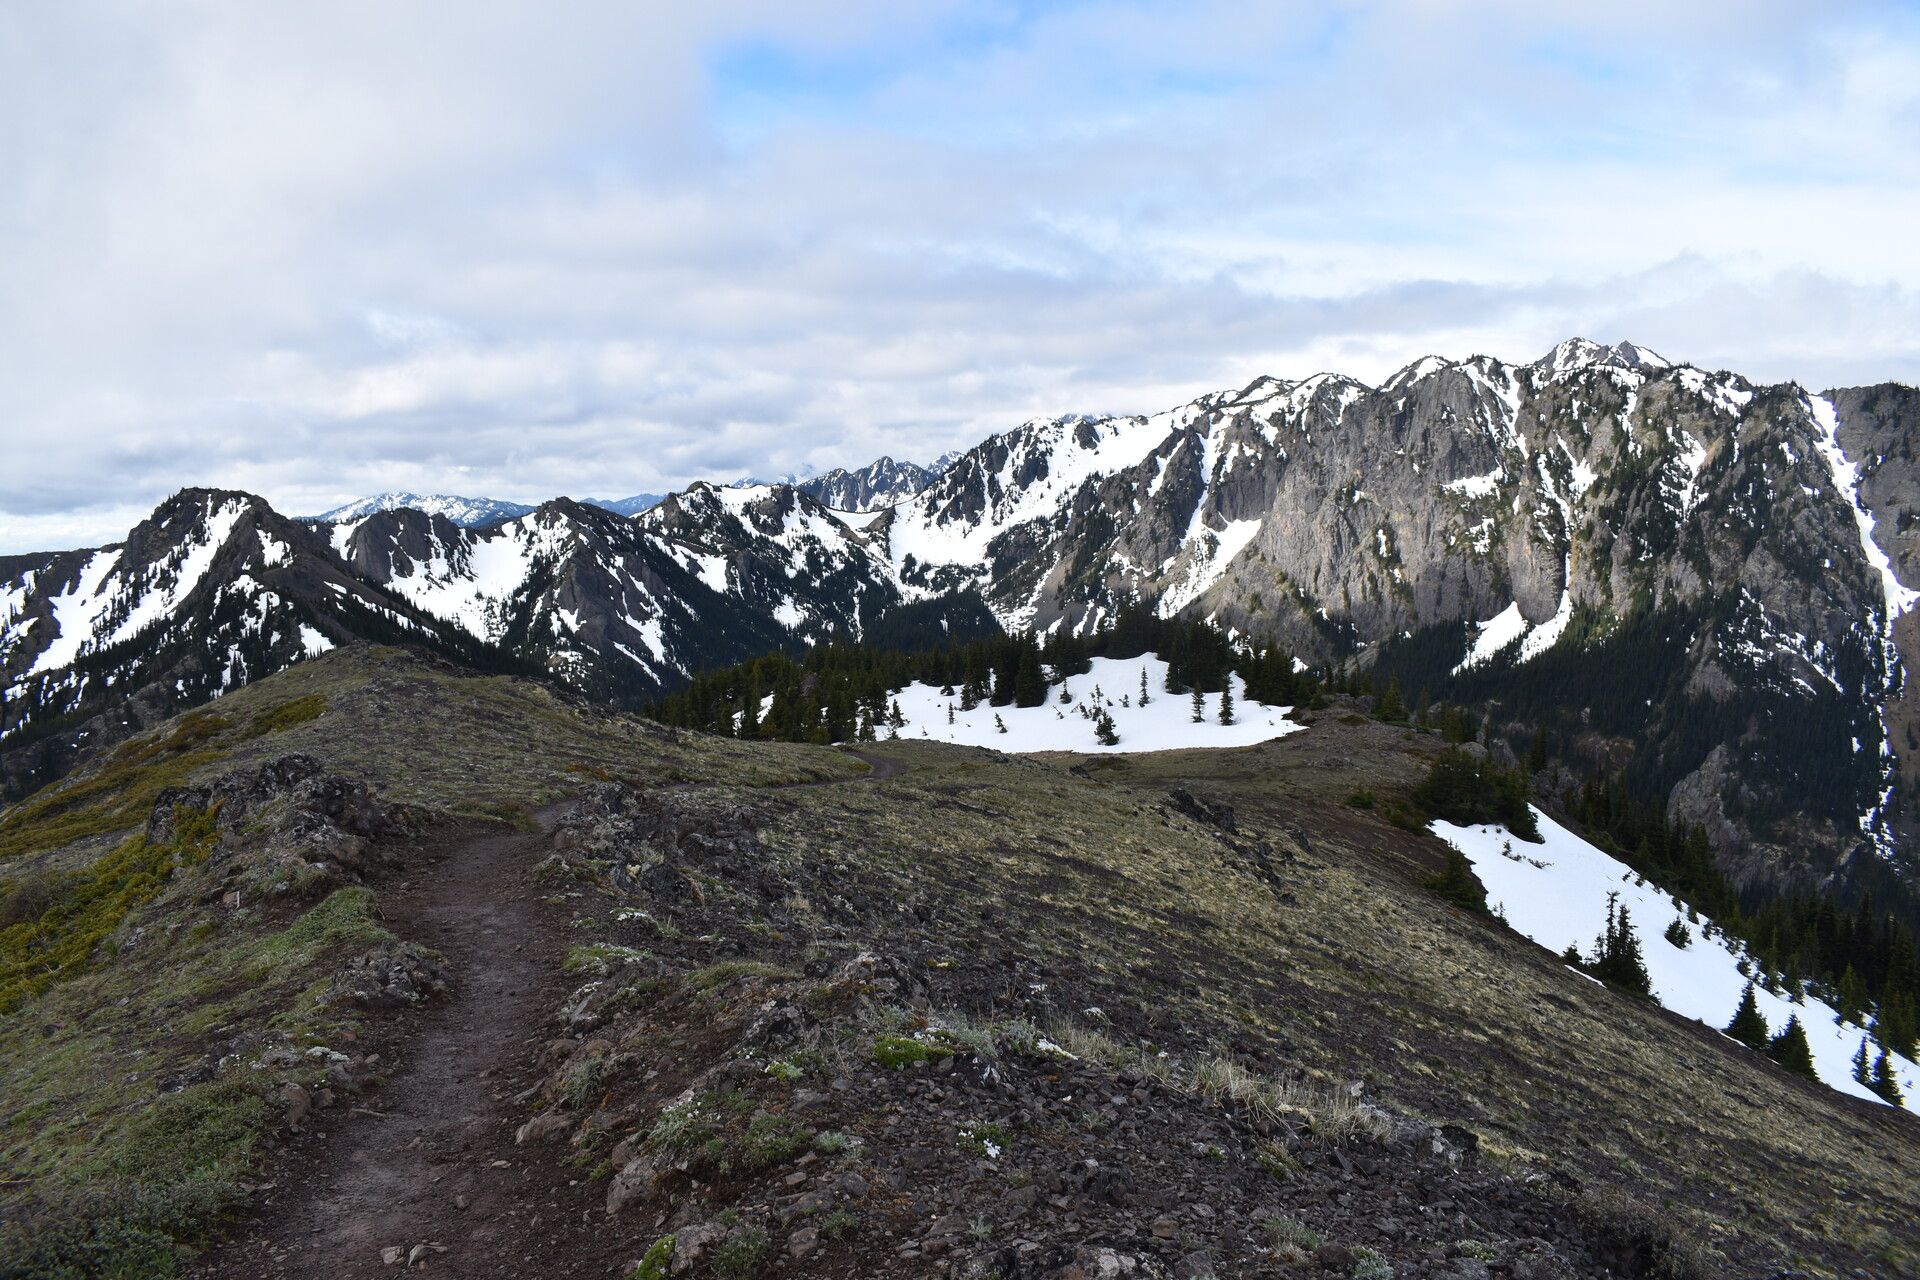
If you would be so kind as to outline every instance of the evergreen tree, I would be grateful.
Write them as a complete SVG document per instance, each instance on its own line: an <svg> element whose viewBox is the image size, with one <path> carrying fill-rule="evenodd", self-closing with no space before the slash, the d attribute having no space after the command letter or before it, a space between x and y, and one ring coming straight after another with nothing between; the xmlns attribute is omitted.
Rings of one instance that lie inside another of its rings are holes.
<svg viewBox="0 0 1920 1280"><path fill-rule="evenodd" d="M1387 721L1397 722L1406 720L1406 709L1397 676L1390 677L1385 691L1377 701L1375 709L1376 718Z"/></svg>
<svg viewBox="0 0 1920 1280"><path fill-rule="evenodd" d="M1692 938L1691 932L1682 918L1677 916L1666 928L1664 934L1667 941L1678 949L1685 949L1690 945Z"/></svg>
<svg viewBox="0 0 1920 1280"><path fill-rule="evenodd" d="M1201 723L1205 720L1204 693L1196 686L1191 693L1192 712L1191 723Z"/></svg>
<svg viewBox="0 0 1920 1280"><path fill-rule="evenodd" d="M1096 738L1102 745L1113 746L1120 742L1112 718L1108 712L1101 710L1095 720L1095 726Z"/></svg>
<svg viewBox="0 0 1920 1280"><path fill-rule="evenodd" d="M1230 681L1222 690L1218 717L1219 723L1224 726L1229 726L1235 723L1231 685Z"/></svg>
<svg viewBox="0 0 1920 1280"><path fill-rule="evenodd" d="M1785 1069L1809 1079L1818 1080L1805 1032L1796 1015L1790 1015L1788 1021L1779 1033L1772 1038L1767 1049L1769 1056Z"/></svg>
<svg viewBox="0 0 1920 1280"><path fill-rule="evenodd" d="M1769 1029L1763 1014L1758 1010L1754 983L1749 981L1743 992L1741 1002L1733 1018L1724 1030L1729 1036L1752 1049L1763 1051L1769 1046Z"/></svg>
<svg viewBox="0 0 1920 1280"><path fill-rule="evenodd" d="M1005 735L1008 731L1000 715L996 713L994 717L994 721L997 732Z"/></svg>
<svg viewBox="0 0 1920 1280"><path fill-rule="evenodd" d="M1867 1036L1863 1036L1852 1063L1852 1074L1855 1081L1864 1085L1872 1085L1872 1074L1869 1065L1869 1045Z"/></svg>
<svg viewBox="0 0 1920 1280"><path fill-rule="evenodd" d="M1147 669L1143 666L1140 674L1139 705L1143 707L1149 705L1151 700L1148 689L1148 680Z"/></svg>
<svg viewBox="0 0 1920 1280"><path fill-rule="evenodd" d="M1023 643L1014 679L1013 702L1018 707L1038 707L1046 701L1046 684L1037 648L1029 640Z"/></svg>
<svg viewBox="0 0 1920 1280"><path fill-rule="evenodd" d="M1618 905L1617 894L1610 893L1608 899L1608 915L1605 928L1597 940L1594 959L1588 967L1593 976L1631 993L1644 996L1651 994L1651 978L1645 966L1640 942L1632 927L1628 910Z"/></svg>
<svg viewBox="0 0 1920 1280"><path fill-rule="evenodd" d="M1443 870L1425 881L1425 885L1450 903L1476 913L1485 914L1488 910L1484 889L1473 872L1471 863L1458 849L1449 846Z"/></svg>
<svg viewBox="0 0 1920 1280"><path fill-rule="evenodd" d="M1903 1095L1894 1076L1889 1051L1883 1046L1875 1062L1871 1079L1866 1082L1871 1089L1884 1100L1893 1105L1900 1105Z"/></svg>

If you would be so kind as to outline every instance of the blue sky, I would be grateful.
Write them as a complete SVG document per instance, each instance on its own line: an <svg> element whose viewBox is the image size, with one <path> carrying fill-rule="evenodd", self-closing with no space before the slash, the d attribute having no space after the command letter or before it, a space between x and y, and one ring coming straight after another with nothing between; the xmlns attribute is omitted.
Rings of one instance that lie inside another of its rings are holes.
<svg viewBox="0 0 1920 1280"><path fill-rule="evenodd" d="M83 1L0 11L0 484L0 551L111 539L174 487L201 482L252 488L294 513L387 487L519 498L661 490L697 479L857 463L883 452L924 459L1041 413L1156 410L1217 387L1332 368L1374 381L1426 352L1531 359L1563 337L1632 338L1677 359L1817 386L1920 377L1920 15L1914 5L1606 3L758 3L671 6L597 0L437 9L379 4L127 7Z"/></svg>

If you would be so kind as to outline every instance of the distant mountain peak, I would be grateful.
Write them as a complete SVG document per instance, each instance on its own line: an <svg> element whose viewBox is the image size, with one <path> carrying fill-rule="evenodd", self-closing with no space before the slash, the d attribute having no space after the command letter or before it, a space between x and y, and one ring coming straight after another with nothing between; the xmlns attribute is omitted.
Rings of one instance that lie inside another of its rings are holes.
<svg viewBox="0 0 1920 1280"><path fill-rule="evenodd" d="M533 505L482 497L478 498L444 494L420 495L401 490L377 494L347 503L309 519L315 522L332 523L362 519L378 512L405 508L441 516L462 527L482 527L523 516L535 510Z"/></svg>

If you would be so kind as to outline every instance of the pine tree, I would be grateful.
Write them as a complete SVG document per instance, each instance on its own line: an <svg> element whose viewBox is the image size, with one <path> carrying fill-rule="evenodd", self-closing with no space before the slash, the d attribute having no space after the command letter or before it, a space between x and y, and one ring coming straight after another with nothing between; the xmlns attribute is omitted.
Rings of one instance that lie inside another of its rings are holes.
<svg viewBox="0 0 1920 1280"><path fill-rule="evenodd" d="M1008 731L1000 715L996 713L994 720L997 732L1005 735Z"/></svg>
<svg viewBox="0 0 1920 1280"><path fill-rule="evenodd" d="M1644 996L1651 994L1651 979L1645 965L1639 940L1632 927L1628 910L1618 905L1617 894L1609 894L1607 923L1596 943L1595 956L1589 970L1595 977L1629 992Z"/></svg>
<svg viewBox="0 0 1920 1280"><path fill-rule="evenodd" d="M1150 704L1151 700L1148 688L1148 679L1147 670L1143 665L1140 675L1139 705L1144 707Z"/></svg>
<svg viewBox="0 0 1920 1280"><path fill-rule="evenodd" d="M1022 649L1013 684L1013 703L1020 707L1038 707L1046 701L1046 683L1037 649L1028 641Z"/></svg>
<svg viewBox="0 0 1920 1280"><path fill-rule="evenodd" d="M946 716L948 725L951 726L955 724L955 710L953 704L949 703L946 707Z"/></svg>
<svg viewBox="0 0 1920 1280"><path fill-rule="evenodd" d="M1102 710L1095 719L1095 726L1096 738L1102 745L1113 746L1119 744L1119 740L1112 717L1106 711Z"/></svg>
<svg viewBox="0 0 1920 1280"><path fill-rule="evenodd" d="M1902 1093L1894 1076L1889 1051L1883 1046L1875 1062L1871 1079L1866 1082L1871 1089L1884 1100L1896 1106L1902 1102Z"/></svg>
<svg viewBox="0 0 1920 1280"><path fill-rule="evenodd" d="M1381 720L1397 722L1406 720L1406 709L1397 676L1390 678L1386 690L1378 699L1375 710L1376 717Z"/></svg>
<svg viewBox="0 0 1920 1280"><path fill-rule="evenodd" d="M888 717L888 723L893 729L897 730L905 726L906 721L897 699L892 701Z"/></svg>
<svg viewBox="0 0 1920 1280"><path fill-rule="evenodd" d="M1769 1056L1785 1069L1813 1080L1818 1078L1805 1032L1796 1015L1790 1015L1788 1021L1779 1033L1772 1038L1767 1049Z"/></svg>
<svg viewBox="0 0 1920 1280"><path fill-rule="evenodd" d="M1235 723L1231 685L1231 679L1222 689L1218 718L1221 725L1229 726Z"/></svg>
<svg viewBox="0 0 1920 1280"><path fill-rule="evenodd" d="M1191 723L1201 723L1205 720L1204 707L1204 696L1201 690L1196 687L1192 690L1191 697L1192 710Z"/></svg>
<svg viewBox="0 0 1920 1280"><path fill-rule="evenodd" d="M1872 1075L1869 1065L1869 1045L1867 1036L1863 1036L1852 1063L1852 1074L1855 1081L1864 1085L1872 1085Z"/></svg>
<svg viewBox="0 0 1920 1280"><path fill-rule="evenodd" d="M1754 983L1750 980L1744 990L1738 1010L1725 1029L1729 1036L1752 1049L1763 1051L1767 1048L1769 1040L1769 1029L1763 1014L1758 1010Z"/></svg>

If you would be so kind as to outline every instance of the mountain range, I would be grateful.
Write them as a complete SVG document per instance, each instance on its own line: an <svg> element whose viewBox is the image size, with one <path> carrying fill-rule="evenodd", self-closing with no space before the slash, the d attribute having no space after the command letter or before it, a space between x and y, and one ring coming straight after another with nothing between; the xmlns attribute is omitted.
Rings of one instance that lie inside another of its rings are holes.
<svg viewBox="0 0 1920 1280"><path fill-rule="evenodd" d="M564 498L494 519L478 504L368 502L315 521L286 520L253 495L193 489L168 500L116 547L0 561L0 766L13 796L61 771L91 747L328 647L361 638L413 640L453 660L541 670L585 692L632 706L708 667L839 635L910 645L1001 628L1090 633L1132 606L1203 619L1288 649L1303 662L1490 709L1500 738L1548 743L1563 787L1595 772L1616 776L1711 836L1722 863L1744 880L1811 880L1896 893L1912 879L1911 803L1920 721L1903 676L1914 651L1914 539L1920 496L1910 445L1920 394L1901 383L1818 392L1670 362L1641 346L1569 340L1531 363L1424 357L1375 387L1331 373L1296 381L1268 377L1149 416L1074 416L1028 421L930 469L888 460L791 484L695 485L631 516Z"/></svg>

